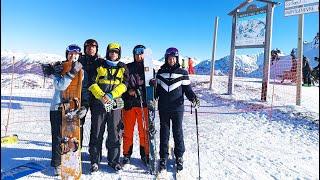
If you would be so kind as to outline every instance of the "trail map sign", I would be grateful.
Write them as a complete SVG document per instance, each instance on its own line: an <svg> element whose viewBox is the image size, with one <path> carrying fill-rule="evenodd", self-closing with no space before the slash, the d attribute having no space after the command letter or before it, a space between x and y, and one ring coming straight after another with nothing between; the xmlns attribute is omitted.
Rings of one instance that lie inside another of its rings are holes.
<svg viewBox="0 0 320 180"><path fill-rule="evenodd" d="M259 10L247 13L239 13L238 15L238 19L236 27L236 36L235 45L238 46L259 45L264 45L265 41L266 27L266 11L265 9L261 9Z"/></svg>

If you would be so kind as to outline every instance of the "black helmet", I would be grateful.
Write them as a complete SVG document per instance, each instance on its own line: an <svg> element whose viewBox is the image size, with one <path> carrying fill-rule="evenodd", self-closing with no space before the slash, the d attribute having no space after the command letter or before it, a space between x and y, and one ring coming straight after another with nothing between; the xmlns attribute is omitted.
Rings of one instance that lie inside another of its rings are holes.
<svg viewBox="0 0 320 180"><path fill-rule="evenodd" d="M147 48L143 45L136 45L133 49L132 53L133 51L133 55L137 54L136 50L141 49L139 48L143 49ZM142 51L141 55L143 53ZM138 54L140 54L139 52Z"/></svg>
<svg viewBox="0 0 320 180"><path fill-rule="evenodd" d="M86 47L89 45L96 46L97 51L96 52L97 55L98 51L98 44L96 40L92 39L87 39L84 44L84 52L86 55Z"/></svg>

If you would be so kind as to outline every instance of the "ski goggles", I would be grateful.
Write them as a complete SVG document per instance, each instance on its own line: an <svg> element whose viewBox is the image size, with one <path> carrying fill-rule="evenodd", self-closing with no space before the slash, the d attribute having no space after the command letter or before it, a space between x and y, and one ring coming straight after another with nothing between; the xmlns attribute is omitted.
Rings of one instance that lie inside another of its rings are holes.
<svg viewBox="0 0 320 180"><path fill-rule="evenodd" d="M109 53L114 53L112 52L119 54L119 49L111 49L110 48Z"/></svg>
<svg viewBox="0 0 320 180"><path fill-rule="evenodd" d="M86 46L98 46L96 42L87 42L83 45Z"/></svg>
<svg viewBox="0 0 320 180"><path fill-rule="evenodd" d="M144 49L146 48L141 48L143 47L134 49L134 51L133 51L135 55L139 55L144 54Z"/></svg>
<svg viewBox="0 0 320 180"><path fill-rule="evenodd" d="M74 52L81 53L81 49L78 45L72 44L73 45L69 45L66 50L69 52Z"/></svg>

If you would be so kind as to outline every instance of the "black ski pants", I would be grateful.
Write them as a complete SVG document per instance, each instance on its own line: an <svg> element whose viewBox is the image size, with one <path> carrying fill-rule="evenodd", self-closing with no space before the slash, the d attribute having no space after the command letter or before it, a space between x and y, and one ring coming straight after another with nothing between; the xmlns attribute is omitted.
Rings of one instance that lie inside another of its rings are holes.
<svg viewBox="0 0 320 180"><path fill-rule="evenodd" d="M61 165L61 150L60 146L61 136L62 116L62 115L61 111L57 111L50 111L50 120L51 126L52 144L52 149L51 162L51 166L56 167L60 165Z"/></svg>
<svg viewBox="0 0 320 180"><path fill-rule="evenodd" d="M90 134L89 151L91 164L95 163L100 164L102 157L102 150L103 136L105 131L105 127L107 124L107 134L106 147L108 151L107 158L109 163L119 163L120 157L120 151L121 139L122 135L121 131L123 131L123 125L121 115L121 110L117 110L113 111L107 113L101 103L96 101L93 106L91 113L92 116L91 121L91 129Z"/></svg>
<svg viewBox="0 0 320 180"><path fill-rule="evenodd" d="M183 117L183 111L170 111L172 112L164 111L159 111L160 121L160 158L167 158L169 153L168 152L168 146L170 134L170 119L172 122L172 127L174 142L174 153L176 158L178 157L182 157L185 151L185 150L182 125Z"/></svg>

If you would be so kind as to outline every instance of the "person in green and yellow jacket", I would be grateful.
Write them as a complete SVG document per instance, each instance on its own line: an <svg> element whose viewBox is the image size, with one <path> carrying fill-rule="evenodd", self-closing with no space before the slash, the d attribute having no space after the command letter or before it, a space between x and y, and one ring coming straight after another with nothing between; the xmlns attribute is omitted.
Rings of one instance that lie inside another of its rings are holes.
<svg viewBox="0 0 320 180"><path fill-rule="evenodd" d="M89 146L89 150L91 165L91 172L95 172L98 171L100 162L102 158L102 149L103 135L105 130L105 126L107 123L107 134L106 147L108 151L108 165L116 171L121 170L120 157L121 134L120 132L123 128L121 113L121 109L112 110L109 112L106 111L105 106L111 103L116 99L121 98L122 94L127 91L127 84L129 73L126 65L119 61L121 54L121 46L117 43L111 43L107 46L106 55L106 59L97 69L97 76L95 82L89 87L89 91L93 94L94 98L92 106L92 112L91 129Z"/></svg>

